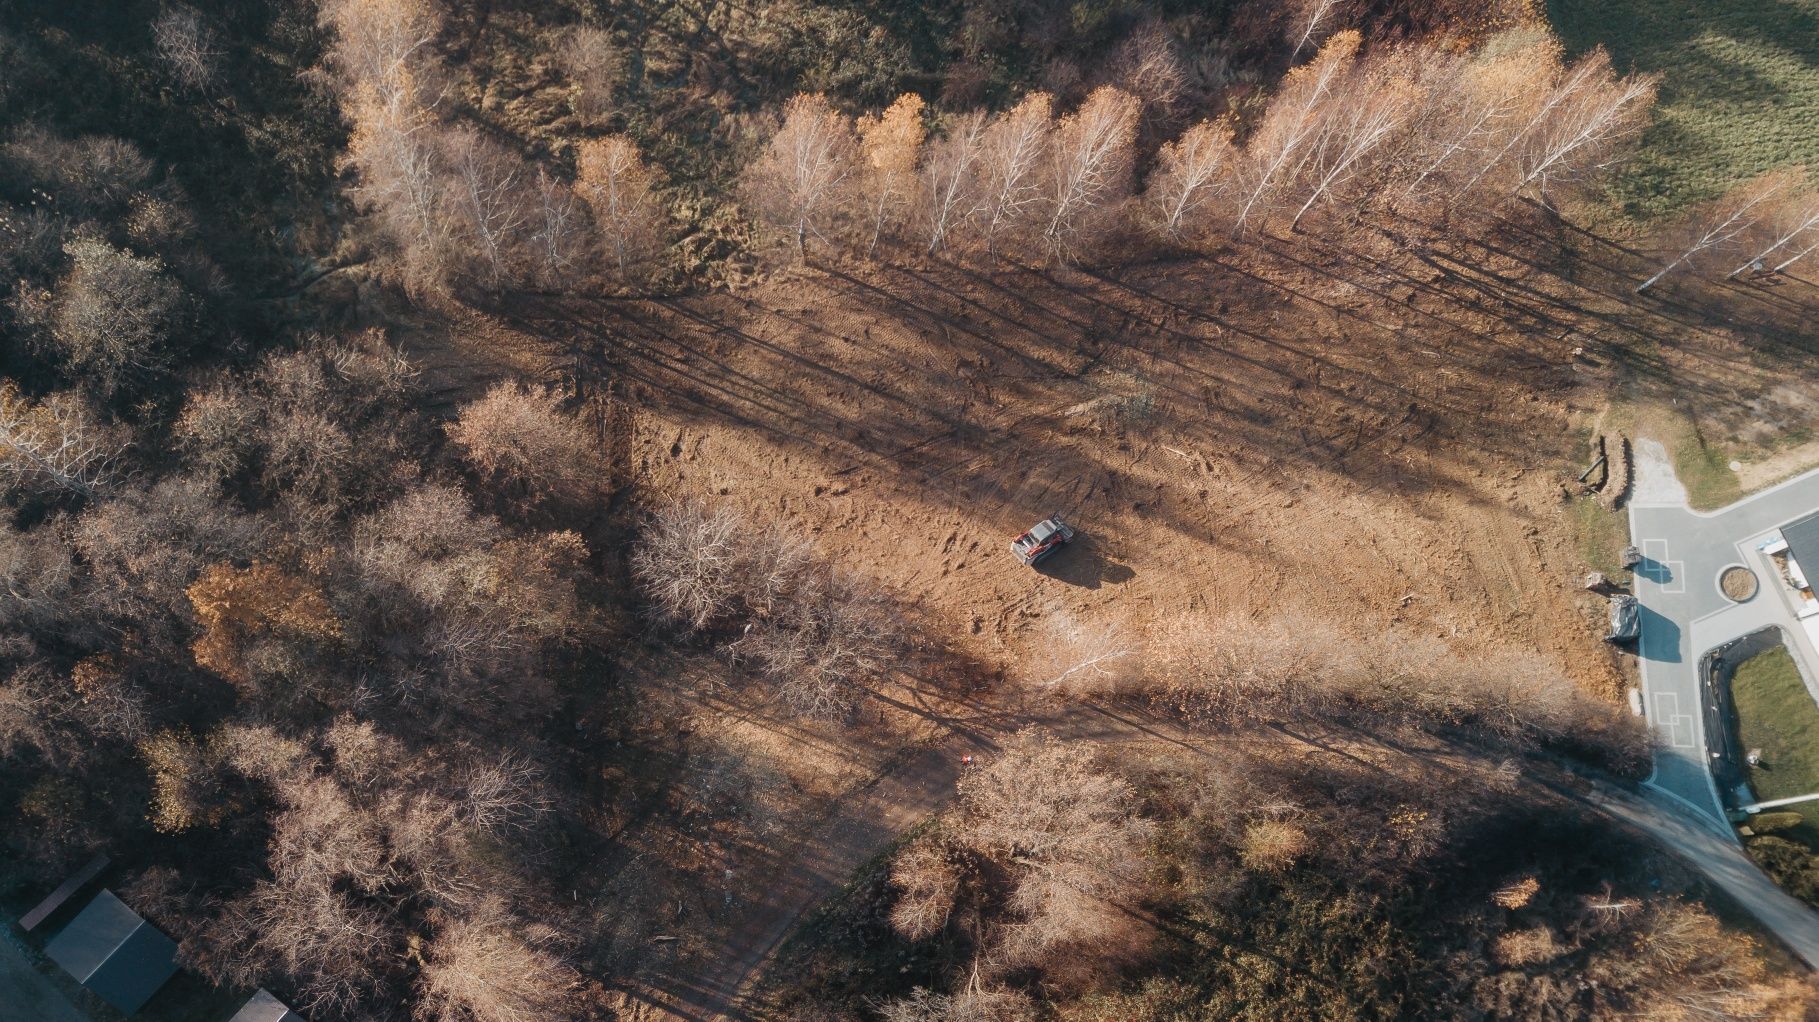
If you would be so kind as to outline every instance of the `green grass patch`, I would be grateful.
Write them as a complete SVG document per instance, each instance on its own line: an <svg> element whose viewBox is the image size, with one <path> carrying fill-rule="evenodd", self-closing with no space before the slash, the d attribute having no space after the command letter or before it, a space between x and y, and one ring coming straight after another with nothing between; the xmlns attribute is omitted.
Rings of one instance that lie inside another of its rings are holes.
<svg viewBox="0 0 1819 1022"><path fill-rule="evenodd" d="M1611 185L1612 196L1630 218L1649 221L1679 211L1763 170L1797 164L1819 166L1819 0L1548 0L1548 16L1574 55L1603 44L1618 69L1658 73L1663 76L1656 116L1634 160L1626 164Z"/></svg>
<svg viewBox="0 0 1819 1022"><path fill-rule="evenodd" d="M1749 770L1749 786L1760 801L1819 792L1819 708L1806 688L1788 649L1778 646L1753 657L1738 666L1730 683L1742 748L1762 750L1762 764ZM1803 803L1788 810L1801 812L1807 822L1786 832L1786 836L1795 837L1819 850L1819 803Z"/></svg>
<svg viewBox="0 0 1819 1022"><path fill-rule="evenodd" d="M1578 551L1583 562L1592 570L1600 572L1617 584L1626 584L1630 573L1621 567L1621 552L1629 543L1628 516L1622 512L1607 510L1594 495L1573 498L1568 507Z"/></svg>
<svg viewBox="0 0 1819 1022"><path fill-rule="evenodd" d="M1732 453L1719 444L1710 442L1695 424L1689 422L1684 432L1675 437L1672 447L1676 473L1688 493L1689 504L1696 510L1710 510L1726 506L1740 499L1744 495L1738 475L1729 468Z"/></svg>

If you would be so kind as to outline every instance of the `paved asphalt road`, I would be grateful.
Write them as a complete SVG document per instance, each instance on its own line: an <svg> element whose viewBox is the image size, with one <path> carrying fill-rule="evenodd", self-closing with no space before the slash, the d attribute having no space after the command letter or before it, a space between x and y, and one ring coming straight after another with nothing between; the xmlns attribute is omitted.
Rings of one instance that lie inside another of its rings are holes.
<svg viewBox="0 0 1819 1022"><path fill-rule="evenodd" d="M88 1022L88 1018L76 1009L52 981L33 966L25 951L15 940L11 921L0 922L8 932L0 935L0 1018L10 1022Z"/></svg>
<svg viewBox="0 0 1819 1022"><path fill-rule="evenodd" d="M1634 591L1641 604L1640 660L1645 713L1661 739L1650 785L1671 798L1713 832L1735 842L1711 768L1712 749L1722 749L1718 703L1704 691L1699 662L1707 652L1767 627L1778 625L1793 643L1810 687L1819 659L1793 616L1791 599L1766 556L1757 550L1770 532L1819 508L1819 469L1717 511L1703 514L1690 510L1665 450L1656 441L1642 440L1636 446L1636 482L1630 505L1631 536L1644 558L1635 573ZM1755 598L1735 604L1721 594L1717 578L1726 567L1741 564L1754 570L1761 584Z"/></svg>
<svg viewBox="0 0 1819 1022"><path fill-rule="evenodd" d="M1780 889L1752 862L1734 839L1727 840L1688 820L1682 803L1658 791L1645 791L1644 798L1601 785L1586 800L1611 817L1643 831L1691 863L1778 938L1809 967L1819 972L1819 914Z"/></svg>

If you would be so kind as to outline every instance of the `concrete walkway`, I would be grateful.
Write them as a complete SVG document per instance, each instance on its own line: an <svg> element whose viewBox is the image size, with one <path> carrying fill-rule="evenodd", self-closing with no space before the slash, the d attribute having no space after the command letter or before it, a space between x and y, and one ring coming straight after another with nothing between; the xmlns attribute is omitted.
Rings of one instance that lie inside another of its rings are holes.
<svg viewBox="0 0 1819 1022"><path fill-rule="evenodd" d="M11 923L0 923L8 932L0 935L0 1019L36 1022L90 1022L89 1018L74 1007L53 982L34 967L24 948L19 945Z"/></svg>
<svg viewBox="0 0 1819 1022"><path fill-rule="evenodd" d="M1819 656L1794 618L1792 601L1769 559L1757 549L1781 526L1819 509L1819 469L1711 513L1690 511L1665 449L1656 441L1643 439L1636 446L1636 480L1629 511L1632 540L1644 556L1635 573L1634 591L1641 604L1640 660L1645 714L1661 738L1650 783L1713 832L1735 843L1712 772L1712 756L1723 747L1718 703L1705 689L1699 662L1708 652L1770 626L1780 628L1810 685ZM1735 604L1722 594L1718 580L1725 567L1748 566L1760 580L1756 597Z"/></svg>

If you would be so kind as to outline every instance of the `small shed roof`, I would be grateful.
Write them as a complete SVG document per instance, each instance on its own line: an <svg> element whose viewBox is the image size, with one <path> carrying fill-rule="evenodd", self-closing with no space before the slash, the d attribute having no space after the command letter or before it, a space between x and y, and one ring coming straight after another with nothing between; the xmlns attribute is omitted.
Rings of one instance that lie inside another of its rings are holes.
<svg viewBox="0 0 1819 1022"><path fill-rule="evenodd" d="M1783 526L1781 532L1791 555L1798 564L1803 574L1810 580L1819 580L1819 514L1813 514Z"/></svg>
<svg viewBox="0 0 1819 1022"><path fill-rule="evenodd" d="M304 1022L301 1016L290 1009L273 995L261 988L228 1022Z"/></svg>
<svg viewBox="0 0 1819 1022"><path fill-rule="evenodd" d="M47 955L88 988L124 1014L134 1014L176 971L174 942L143 919L110 891L102 890L46 948Z"/></svg>

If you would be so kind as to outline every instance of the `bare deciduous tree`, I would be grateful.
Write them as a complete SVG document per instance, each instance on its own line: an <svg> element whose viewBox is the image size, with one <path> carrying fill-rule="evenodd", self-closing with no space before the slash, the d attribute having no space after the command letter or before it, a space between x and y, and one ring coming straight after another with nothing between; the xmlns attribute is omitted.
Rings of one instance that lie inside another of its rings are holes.
<svg viewBox="0 0 1819 1022"><path fill-rule="evenodd" d="M1172 36L1159 21L1146 21L1131 33L1113 54L1109 66L1109 80L1139 100L1146 136L1172 121L1178 105L1187 91L1191 77Z"/></svg>
<svg viewBox="0 0 1819 1022"><path fill-rule="evenodd" d="M323 0L319 19L336 33L329 57L341 74L343 87L351 91L365 85L387 93L421 84L422 55L441 29L442 12L435 0ZM386 95L381 102L390 106L391 97Z"/></svg>
<svg viewBox="0 0 1819 1022"><path fill-rule="evenodd" d="M1749 249L1750 254L1726 276L1731 280L1749 270L1780 272L1819 248L1819 194L1800 181L1795 181L1775 202L1763 221L1766 231Z"/></svg>
<svg viewBox="0 0 1819 1022"><path fill-rule="evenodd" d="M1115 690L1118 682L1136 666L1141 646L1115 622L1085 623L1065 611L1056 611L1050 616L1045 647L1051 658L1039 687L1057 691L1110 693Z"/></svg>
<svg viewBox="0 0 1819 1022"><path fill-rule="evenodd" d="M452 248L448 221L443 215L443 169L440 164L439 129L427 109L418 103L414 88L382 88L361 84L350 101L352 130L347 159L360 175L356 195L379 216L379 221L405 256L407 283L417 288L436 289L445 283Z"/></svg>
<svg viewBox="0 0 1819 1022"><path fill-rule="evenodd" d="M1635 288L1636 293L1642 293L1679 268L1709 256L1722 256L1733 244L1772 214L1777 200L1798 183L1798 173L1785 171L1765 174L1738 187L1722 199L1697 223L1684 246L1658 271Z"/></svg>
<svg viewBox="0 0 1819 1022"><path fill-rule="evenodd" d="M37 404L24 397L10 380L0 379L0 479L10 486L38 490L61 491L89 499L106 486L120 449L105 429L91 422L79 403L65 394Z"/></svg>
<svg viewBox="0 0 1819 1022"><path fill-rule="evenodd" d="M69 369L90 392L105 398L166 371L172 362L174 344L188 320L189 300L183 289L157 258L136 256L95 237L79 237L65 246L71 268L60 282L51 305L49 325L54 345Z"/></svg>
<svg viewBox="0 0 1819 1022"><path fill-rule="evenodd" d="M1323 117L1354 69L1360 38L1356 32L1344 31L1329 39L1310 63L1290 71L1246 147L1246 177L1233 229L1240 234L1270 208L1270 202L1303 164L1323 122Z"/></svg>
<svg viewBox="0 0 1819 1022"><path fill-rule="evenodd" d="M987 254L994 253L999 238L1031 219L1044 200L1041 175L1043 160L1048 151L1052 132L1052 97L1042 91L1027 96L1015 106L993 120L982 135L981 180L978 214Z"/></svg>
<svg viewBox="0 0 1819 1022"><path fill-rule="evenodd" d="M1330 26L1334 9L1339 0L1299 0L1296 19L1289 25L1294 43L1289 59L1292 65L1299 57L1300 53L1310 45L1318 45Z"/></svg>
<svg viewBox="0 0 1819 1022"><path fill-rule="evenodd" d="M539 166L532 215L531 253L537 280L546 287L562 288L572 281L586 249L586 218L578 205L572 189Z"/></svg>
<svg viewBox="0 0 1819 1022"><path fill-rule="evenodd" d="M448 434L470 464L493 480L522 485L535 499L580 500L597 491L601 468L596 439L572 416L560 410L561 397L547 388L535 388L510 382L500 382L479 399L461 407L456 421L447 427Z"/></svg>
<svg viewBox="0 0 1819 1022"><path fill-rule="evenodd" d="M677 502L658 509L632 558L633 573L655 605L659 617L697 632L708 627L730 611L740 591L738 572L750 535L740 518L729 508L708 509L690 502Z"/></svg>
<svg viewBox="0 0 1819 1022"><path fill-rule="evenodd" d="M743 181L745 193L762 217L791 237L798 259L806 258L806 243L810 235L823 240L846 203L846 191L854 170L854 143L850 119L832 109L824 94L798 94L785 105L782 125L768 142L758 159L746 169Z"/></svg>
<svg viewBox="0 0 1819 1022"><path fill-rule="evenodd" d="M892 864L891 881L898 893L898 900L892 908L890 918L893 928L909 940L918 941L934 935L946 925L956 903L961 876L948 847L941 840L918 840L897 854Z"/></svg>
<svg viewBox="0 0 1819 1022"><path fill-rule="evenodd" d="M464 128L442 133L443 157L450 177L449 188L475 267L473 278L491 289L520 276L522 264L522 236L532 215L527 193L527 169L522 159L472 129Z"/></svg>
<svg viewBox="0 0 1819 1022"><path fill-rule="evenodd" d="M1137 816L1136 793L1125 781L1095 769L1090 748L1065 742L1034 730L1021 732L1006 744L1003 754L989 765L961 778L961 838L981 851L1000 858L1010 870L1016 886L1011 901L1022 920L1007 934L1002 951L1012 961L1027 961L1054 945L1103 937L1118 928L1119 913L1107 902L1131 895L1141 869L1142 852L1151 830L1149 822Z"/></svg>
<svg viewBox="0 0 1819 1022"><path fill-rule="evenodd" d="M1525 121L1535 97L1536 84L1558 73L1559 44L1551 35L1541 34L1489 57L1478 55L1426 55L1422 78L1426 101L1414 124L1404 163L1414 173L1400 194L1403 199L1420 196L1454 173L1480 164Z"/></svg>
<svg viewBox="0 0 1819 1022"><path fill-rule="evenodd" d="M626 136L611 136L583 144L577 157L577 191L589 205L607 251L622 282L632 280L636 270L662 248L662 213L655 190L655 175L641 157L635 144Z"/></svg>
<svg viewBox="0 0 1819 1022"><path fill-rule="evenodd" d="M874 255L880 238L902 222L914 191L917 165L925 136L923 99L912 93L905 93L878 117L861 117L856 125L862 165L857 185L864 200L865 219L870 233L866 251L868 257Z"/></svg>
<svg viewBox="0 0 1819 1022"><path fill-rule="evenodd" d="M166 7L153 23L153 38L156 49L180 84L193 89L205 89L215 83L220 52L212 32L195 9L183 4Z"/></svg>
<svg viewBox="0 0 1819 1022"><path fill-rule="evenodd" d="M574 969L552 952L548 934L531 934L511 919L499 901L483 902L472 917L460 920L437 934L430 943L428 959L418 979L421 996L415 1009L415 1017L426 1022L523 1022L567 1014L568 999L580 980Z"/></svg>
<svg viewBox="0 0 1819 1022"><path fill-rule="evenodd" d="M557 58L564 73L574 88L571 103L575 113L585 124L596 125L605 121L611 111L616 91L616 83L622 69L623 59L609 32L597 26L581 25L572 29L557 51Z"/></svg>
<svg viewBox="0 0 1819 1022"><path fill-rule="evenodd" d="M1347 99L1330 105L1321 113L1319 127L1310 142L1301 175L1307 197L1291 219L1291 230L1297 229L1308 212L1362 174L1369 162L1403 125L1421 99L1402 61L1392 59L1366 62L1343 87Z"/></svg>
<svg viewBox="0 0 1819 1022"><path fill-rule="evenodd" d="M1212 206L1231 188L1233 167L1237 153L1233 143L1233 131L1229 120L1203 121L1190 128L1177 140L1164 144L1148 180L1145 197L1158 230L1168 238L1181 241L1204 234Z"/></svg>
<svg viewBox="0 0 1819 1022"><path fill-rule="evenodd" d="M1581 58L1547 102L1547 113L1533 130L1526 133L1516 151L1516 191L1530 189L1545 201L1550 185L1580 180L1605 167L1617 146L1638 134L1647 123L1656 92L1657 77L1633 75L1614 79L1607 54L1600 48Z"/></svg>
<svg viewBox="0 0 1819 1022"><path fill-rule="evenodd" d="M976 111L953 118L944 135L931 144L922 171L922 215L928 239L926 253L932 255L945 247L950 233L972 215L979 188L979 168L983 153L986 118L982 112Z"/></svg>
<svg viewBox="0 0 1819 1022"><path fill-rule="evenodd" d="M1052 138L1048 221L1043 237L1050 252L1064 258L1077 254L1129 196L1139 104L1132 95L1107 85L1093 91L1077 110L1060 121Z"/></svg>

